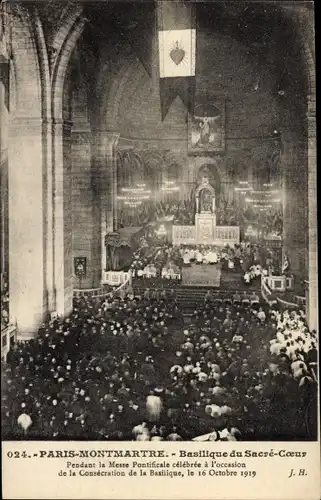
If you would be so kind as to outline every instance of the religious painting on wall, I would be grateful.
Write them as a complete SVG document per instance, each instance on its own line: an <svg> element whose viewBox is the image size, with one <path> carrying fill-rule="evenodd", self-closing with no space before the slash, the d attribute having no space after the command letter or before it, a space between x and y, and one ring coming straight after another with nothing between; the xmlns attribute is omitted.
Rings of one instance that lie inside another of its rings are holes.
<svg viewBox="0 0 321 500"><path fill-rule="evenodd" d="M197 154L216 152L216 153L225 151L225 99L221 98L204 104L200 103L195 105L193 115L189 115L189 122L188 126L189 132L189 152Z"/></svg>

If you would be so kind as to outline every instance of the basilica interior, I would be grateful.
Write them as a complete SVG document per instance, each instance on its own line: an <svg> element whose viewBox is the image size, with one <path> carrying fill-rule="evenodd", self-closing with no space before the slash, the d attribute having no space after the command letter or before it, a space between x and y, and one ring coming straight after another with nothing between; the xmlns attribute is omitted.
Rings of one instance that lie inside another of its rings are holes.
<svg viewBox="0 0 321 500"><path fill-rule="evenodd" d="M7 0L1 4L0 53L1 262L1 355L4 368L4 434L12 439L63 438L164 440L195 439L202 434L214 440L315 439L317 366L316 100L313 3L297 1L123 1L109 0L24 2ZM244 414L244 397L251 399ZM165 38L172 29L178 38ZM281 404L283 390L290 396Z"/></svg>

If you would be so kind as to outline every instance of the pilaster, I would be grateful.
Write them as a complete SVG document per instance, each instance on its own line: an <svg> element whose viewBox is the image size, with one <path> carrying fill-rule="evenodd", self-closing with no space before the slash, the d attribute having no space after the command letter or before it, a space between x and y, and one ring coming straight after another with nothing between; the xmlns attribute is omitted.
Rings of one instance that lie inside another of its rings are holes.
<svg viewBox="0 0 321 500"><path fill-rule="evenodd" d="M72 237L71 214L71 163L70 159L71 155L71 140L70 142L72 122L61 120L54 120L52 127L53 143L54 147L53 152L53 163L54 167L53 176L54 233L54 239L53 243L54 251L54 276L55 298L55 309L60 316L65 316L71 312L72 308L72 295L73 289L72 266Z"/></svg>
<svg viewBox="0 0 321 500"><path fill-rule="evenodd" d="M315 109L309 109L307 118L308 120L308 249L309 249L308 290L309 303L308 310L308 321L310 329L317 330L318 326L318 255L317 232L317 169L316 146L316 120Z"/></svg>
<svg viewBox="0 0 321 500"><path fill-rule="evenodd" d="M10 313L10 322L17 324L19 337L28 338L36 333L45 312L46 297L45 276L45 259L44 226L45 217L44 204L44 182L42 144L42 118L30 118L22 116L9 123L9 143L8 154L9 158L8 179L10 189L9 204L10 223L9 230L9 246L10 250L9 269Z"/></svg>
<svg viewBox="0 0 321 500"><path fill-rule="evenodd" d="M100 187L100 212L101 226L100 230L101 240L101 271L103 272L106 268L106 258L105 237L107 233L112 232L116 227L116 216L117 176L116 149L119 138L119 133L105 130L95 130L95 159L96 169L99 169Z"/></svg>

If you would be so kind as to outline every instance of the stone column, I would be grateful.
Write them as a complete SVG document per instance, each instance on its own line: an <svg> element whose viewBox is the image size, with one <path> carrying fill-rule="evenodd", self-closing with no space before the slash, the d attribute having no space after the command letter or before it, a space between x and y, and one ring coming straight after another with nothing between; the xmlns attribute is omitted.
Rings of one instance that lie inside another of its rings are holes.
<svg viewBox="0 0 321 500"><path fill-rule="evenodd" d="M308 221L306 216L307 194L307 178L306 137L292 137L290 136L284 139L284 151L282 159L283 175L283 188L282 192L283 200L283 254L287 254L290 260L291 269L297 278L301 279L306 277L306 257L307 241L306 237Z"/></svg>
<svg viewBox="0 0 321 500"><path fill-rule="evenodd" d="M55 296L54 269L54 244L53 246L54 236L53 226L54 222L53 201L53 181L54 183L52 156L52 119L43 119L43 169L45 173L44 178L44 190L45 212L45 237L46 253L45 257L46 295L46 307L49 313L50 313L56 310Z"/></svg>
<svg viewBox="0 0 321 500"><path fill-rule="evenodd" d="M92 172L91 151L91 131L88 124L78 124L74 122L72 133L72 220L73 218L72 236L73 258L82 256L87 258L87 276L81 280L82 288L94 288L99 286L100 280L100 249L95 241L100 241L99 233L100 227L100 213L99 192L97 195L97 187L93 177L96 172ZM75 286L78 289L79 285L76 279Z"/></svg>
<svg viewBox="0 0 321 500"><path fill-rule="evenodd" d="M35 335L44 315L46 298L44 268L45 251L44 238L44 196L42 136L42 118L32 118L21 116L14 119L9 125L8 155L9 159L9 212L10 216L9 239L10 256L9 263L10 317L11 322L16 323L18 328L18 337L23 338L29 338Z"/></svg>
<svg viewBox="0 0 321 500"><path fill-rule="evenodd" d="M117 198L118 187L117 182L117 166L116 149L119 137L119 134L117 137L113 139L114 138L109 139L113 142L114 140L114 144L112 147L112 156L111 165L112 173L111 171L112 177L112 187L113 185L112 194L112 200L113 222L113 229L116 230L118 226L118 221Z"/></svg>
<svg viewBox="0 0 321 500"><path fill-rule="evenodd" d="M115 228L116 218L115 214L116 210L117 183L116 160L116 156L115 152L119 137L119 133L102 130L96 130L94 134L94 160L96 176L99 176L100 200L100 211L101 225L100 229L101 245L101 272L103 273L106 268L106 258L105 237L107 233L112 232Z"/></svg>
<svg viewBox="0 0 321 500"><path fill-rule="evenodd" d="M2 55L0 50L0 149L1 201L1 264L1 273L7 272L8 268L8 197L8 134L8 122L9 74L9 63L5 60L1 60Z"/></svg>
<svg viewBox="0 0 321 500"><path fill-rule="evenodd" d="M308 272L309 277L308 292L308 321L310 329L317 330L318 324L318 260L317 227L317 170L316 147L316 125L315 102L309 108L307 119L308 119L308 227L309 267Z"/></svg>
<svg viewBox="0 0 321 500"><path fill-rule="evenodd" d="M72 230L71 179L71 131L72 123L67 121L59 120L53 121L53 141L54 147L53 151L54 179L53 185L54 195L54 272L55 298L55 308L59 316L66 316L72 311L73 281L72 244Z"/></svg>

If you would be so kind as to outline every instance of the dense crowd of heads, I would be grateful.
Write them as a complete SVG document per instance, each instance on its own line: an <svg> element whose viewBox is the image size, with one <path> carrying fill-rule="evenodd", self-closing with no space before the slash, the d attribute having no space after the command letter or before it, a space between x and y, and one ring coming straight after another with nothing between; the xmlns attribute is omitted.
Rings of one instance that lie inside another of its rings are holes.
<svg viewBox="0 0 321 500"><path fill-rule="evenodd" d="M218 225L225 226L240 226L243 233L250 225L261 236L267 237L272 234L282 236L283 226L283 212L281 207L277 205L276 206L260 210L248 204L245 208L234 201L230 201L222 197L218 197L216 204L216 220ZM139 227L159 221L165 220L170 218L175 225L194 225L196 206L195 199L188 199L186 200L180 200L160 202L149 201L144 203L131 212L123 210L119 212L119 221L120 227Z"/></svg>
<svg viewBox="0 0 321 500"><path fill-rule="evenodd" d="M188 225L194 225L195 207L195 201L187 200L179 200L177 201L158 202L152 201L148 201L137 207L132 212L124 210L120 212L119 222L122 227L130 226L137 227L143 226L147 224L168 218L171 218L175 224Z"/></svg>
<svg viewBox="0 0 321 500"><path fill-rule="evenodd" d="M166 244L158 244L154 245L150 244L145 246L141 246L133 255L133 261L131 265L131 270L133 274L134 278L149 275L155 277L161 277L163 269L172 269L179 275L182 265L182 258L178 247Z"/></svg>
<svg viewBox="0 0 321 500"><path fill-rule="evenodd" d="M220 225L239 225L244 232L250 225L262 236L266 237L272 234L281 236L283 229L283 210L278 204L273 207L261 209L255 208L250 204L242 206L235 202L230 202L222 197L219 201L217 209L217 223Z"/></svg>
<svg viewBox="0 0 321 500"><path fill-rule="evenodd" d="M190 440L209 433L212 440L312 439L315 431L312 425L316 402L316 376L313 363L316 357L315 333L307 330L303 317L295 313L281 315L261 304L245 304L235 292L229 304L213 304L209 292L204 302L191 316L184 318L176 302L175 292L162 290L151 292L147 290L142 297L127 295L124 299L108 298L76 299L71 317L41 327L37 338L26 343L14 345L9 353L3 381L2 420L4 438L55 439L160 440Z"/></svg>

